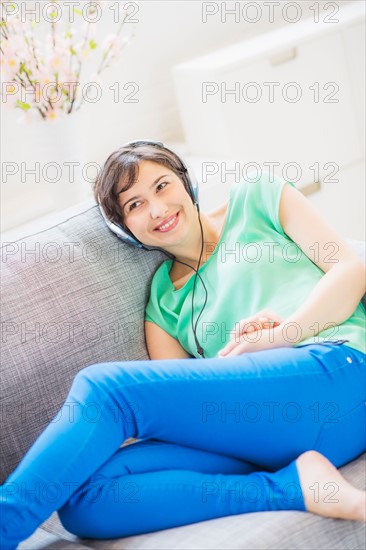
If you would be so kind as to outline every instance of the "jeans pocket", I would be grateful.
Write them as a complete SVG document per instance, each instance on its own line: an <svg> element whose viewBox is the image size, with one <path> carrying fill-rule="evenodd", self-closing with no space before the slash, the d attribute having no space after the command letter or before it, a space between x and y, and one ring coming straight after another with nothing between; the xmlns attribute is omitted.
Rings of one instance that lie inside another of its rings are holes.
<svg viewBox="0 0 366 550"><path fill-rule="evenodd" d="M341 466L353 460L362 453L366 451L366 401L363 401L354 408L340 417L333 422L325 422L321 428L313 448L325 456L337 467Z"/></svg>
<svg viewBox="0 0 366 550"><path fill-rule="evenodd" d="M356 349L345 344L343 340L339 341L324 341L320 343L309 346L310 354L330 371L350 366L357 367L364 367L366 356L363 352Z"/></svg>

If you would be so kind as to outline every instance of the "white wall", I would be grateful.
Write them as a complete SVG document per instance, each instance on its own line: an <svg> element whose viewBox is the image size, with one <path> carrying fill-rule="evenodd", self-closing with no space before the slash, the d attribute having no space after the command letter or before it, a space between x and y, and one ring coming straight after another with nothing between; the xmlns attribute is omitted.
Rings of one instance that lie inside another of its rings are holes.
<svg viewBox="0 0 366 550"><path fill-rule="evenodd" d="M120 61L102 74L102 97L96 104L88 104L79 122L75 116L68 117L71 128L59 131L57 138L62 143L75 144L74 151L75 156L78 142L84 147L83 160L87 162L93 161L101 165L109 154L127 140L145 137L158 139L170 143L184 140L171 69L174 65L219 48L288 24L278 9L273 24L269 20L269 13L263 2L256 2L262 9L263 14L257 23L246 22L241 16L237 23L233 15L227 15L226 22L222 20L223 12L207 18L206 24L202 19L203 2L197 1L143 1L139 4L138 19L134 39L123 53ZM63 206L50 191L50 183L35 182L31 175L22 182L19 172L2 184L2 227L4 231L54 210L60 210ZM23 127L17 123L18 114L14 111L6 111L2 106L2 162L30 163L38 158L41 162L48 158L41 148L34 150L34 145L39 137L35 126ZM121 85L121 94L126 94L122 86L127 82L135 82L138 87L138 103L113 102L113 92L108 88L117 82ZM102 1L103 13L98 32L102 35L115 32L117 25L113 23L113 13L110 8L116 2ZM85 195L71 191L69 204L79 200ZM306 17L310 17L309 2L299 2ZM227 8L233 8L236 2L225 2ZM223 6L221 2L212 2L212 6ZM321 11L327 2L320 2ZM87 196L90 185L84 187ZM240 2L240 9L248 2ZM288 2L281 2L281 9ZM254 17L248 11L248 18Z"/></svg>

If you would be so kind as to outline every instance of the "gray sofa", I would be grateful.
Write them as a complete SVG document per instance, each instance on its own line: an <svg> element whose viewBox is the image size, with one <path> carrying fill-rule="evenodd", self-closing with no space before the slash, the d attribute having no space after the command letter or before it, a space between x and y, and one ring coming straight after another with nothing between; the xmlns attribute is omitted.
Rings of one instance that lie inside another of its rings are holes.
<svg viewBox="0 0 366 550"><path fill-rule="evenodd" d="M81 207L67 210L54 223L35 234L2 245L2 330L1 407L2 425L0 446L1 484L56 413L66 396L76 373L89 364L108 361L148 359L143 330L144 311L152 275L166 257L162 252L136 250L118 240L106 227L94 202L90 200ZM255 513L218 519L140 536L111 540L79 539L63 529L55 512L33 535L19 546L23 549L136 549L140 548L179 549L225 549L358 549L365 548L365 527L358 522L326 519L305 512L278 512ZM366 453L341 469L345 476L358 487L365 489ZM349 241L356 250L365 261L364 242Z"/></svg>

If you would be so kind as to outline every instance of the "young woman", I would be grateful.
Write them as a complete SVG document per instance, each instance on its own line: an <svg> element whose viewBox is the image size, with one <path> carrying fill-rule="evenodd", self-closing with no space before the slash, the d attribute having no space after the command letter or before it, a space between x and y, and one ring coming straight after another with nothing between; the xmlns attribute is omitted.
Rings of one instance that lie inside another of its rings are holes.
<svg viewBox="0 0 366 550"><path fill-rule="evenodd" d="M319 216L294 185L267 174L238 182L231 187L229 201L213 212L201 214L186 167L175 154L162 146L134 143L118 149L107 160L93 190L108 219L145 247L163 249L171 257L155 272L146 313L146 338L150 361L114 362L91 365L78 372L56 422L51 422L1 488L1 549L14 549L56 509L65 528L81 537L113 538L140 534L234 514L270 510L302 510L329 517L365 521L365 493L350 485L336 469L365 452L365 318L365 310L360 301L365 291L365 267L345 241ZM137 438L136 444L120 447L129 438Z"/></svg>

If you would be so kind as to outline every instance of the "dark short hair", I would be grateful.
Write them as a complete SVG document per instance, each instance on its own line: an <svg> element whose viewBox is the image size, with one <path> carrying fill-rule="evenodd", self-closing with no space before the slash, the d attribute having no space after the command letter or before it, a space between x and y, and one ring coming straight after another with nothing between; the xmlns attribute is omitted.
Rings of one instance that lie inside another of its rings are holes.
<svg viewBox="0 0 366 550"><path fill-rule="evenodd" d="M108 218L111 221L125 227L123 213L118 201L118 196L121 191L125 191L131 188L137 180L140 162L146 160L154 162L165 166L175 173L182 181L186 190L193 200L190 190L187 172L182 163L181 159L174 153L164 148L144 144L136 146L126 145L114 151L107 159L102 169L93 183L93 192L95 200L100 203Z"/></svg>

